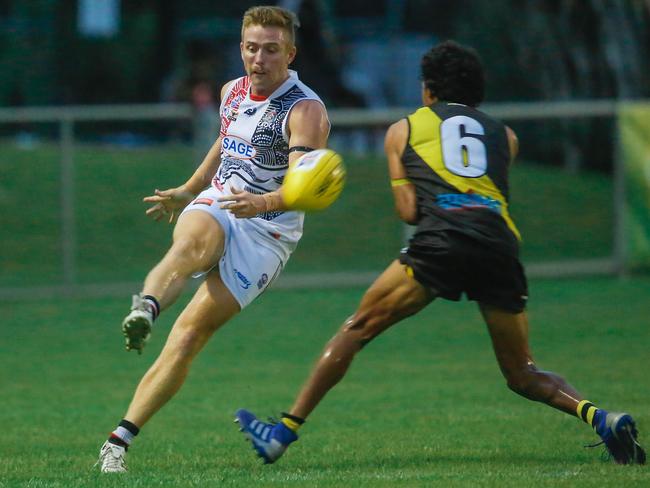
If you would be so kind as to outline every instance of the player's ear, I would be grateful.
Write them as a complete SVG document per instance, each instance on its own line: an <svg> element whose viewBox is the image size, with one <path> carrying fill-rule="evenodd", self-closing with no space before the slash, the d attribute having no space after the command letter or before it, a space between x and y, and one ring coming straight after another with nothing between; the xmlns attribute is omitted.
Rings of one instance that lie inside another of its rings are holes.
<svg viewBox="0 0 650 488"><path fill-rule="evenodd" d="M295 58L297 51L297 49L295 45L293 45L289 48L288 53L288 64L291 64Z"/></svg>
<svg viewBox="0 0 650 488"><path fill-rule="evenodd" d="M437 97L433 93L430 88L427 87L426 83L422 80L421 89L421 96L422 102L424 106L428 106L438 101Z"/></svg>

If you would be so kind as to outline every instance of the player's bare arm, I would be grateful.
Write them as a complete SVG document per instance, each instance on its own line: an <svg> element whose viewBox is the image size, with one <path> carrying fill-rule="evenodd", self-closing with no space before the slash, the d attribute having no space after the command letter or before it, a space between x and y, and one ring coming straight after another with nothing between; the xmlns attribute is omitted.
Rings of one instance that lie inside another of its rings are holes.
<svg viewBox="0 0 650 488"><path fill-rule="evenodd" d="M155 204L147 210L146 214L157 221L168 215L168 219L169 223L173 223L184 208L194 198L206 187L210 184L211 179L215 174L220 163L221 141L221 136L219 136L207 154L202 162L193 174L184 184L178 187L165 190L160 190L156 189L153 195L145 197L142 201ZM221 89L221 98L223 98L227 89L231 82L227 82Z"/></svg>
<svg viewBox="0 0 650 488"><path fill-rule="evenodd" d="M288 124L289 134L289 148L304 147L315 149L325 148L329 134L330 128L330 124L325 107L320 102L313 100L305 100L296 104L289 114ZM298 158L306 151L292 151L289 155L289 165Z"/></svg>
<svg viewBox="0 0 650 488"><path fill-rule="evenodd" d="M517 157L519 149L519 145L518 138L515 132L508 126L505 126L506 132L510 154L511 159L510 160L510 164L514 163L516 157Z"/></svg>
<svg viewBox="0 0 650 488"><path fill-rule="evenodd" d="M407 178L406 170L403 165L401 159L407 144L409 132L408 122L405 118L390 126L386 134L384 148L388 163L388 168L396 209L400 219L407 223L412 224L417 223L417 209L415 187Z"/></svg>
<svg viewBox="0 0 650 488"><path fill-rule="evenodd" d="M310 148L317 149L326 147L330 126L325 107L319 102L312 100L306 100L297 103L292 109L288 116L289 148L300 147L306 150L290 151L288 160L290 165ZM238 218L250 218L262 212L288 210L281 196L282 190L281 186L278 190L261 195L253 194L233 187L233 194L218 199L223 202L223 208L227 208Z"/></svg>

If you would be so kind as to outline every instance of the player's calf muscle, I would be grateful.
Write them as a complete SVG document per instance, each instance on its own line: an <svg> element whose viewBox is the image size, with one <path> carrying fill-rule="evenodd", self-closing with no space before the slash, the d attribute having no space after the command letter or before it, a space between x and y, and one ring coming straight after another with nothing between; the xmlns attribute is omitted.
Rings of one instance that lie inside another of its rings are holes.
<svg viewBox="0 0 650 488"><path fill-rule="evenodd" d="M194 357L201 349L211 335L211 333L207 333L195 330L185 328L185 329L174 334L173 340L169 342L165 349L168 349L172 360L179 362L183 362Z"/></svg>

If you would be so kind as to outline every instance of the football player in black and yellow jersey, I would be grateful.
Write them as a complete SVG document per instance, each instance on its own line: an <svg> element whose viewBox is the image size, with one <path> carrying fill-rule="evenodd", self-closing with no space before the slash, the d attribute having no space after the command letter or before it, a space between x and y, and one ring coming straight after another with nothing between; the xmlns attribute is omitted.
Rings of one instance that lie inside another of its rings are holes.
<svg viewBox="0 0 650 488"><path fill-rule="evenodd" d="M263 423L245 409L236 413L239 424L266 462L274 462L296 438L293 434L330 389L342 379L356 354L372 339L402 319L418 312L437 297L458 301L463 294L477 302L488 328L499 365L510 389L528 399L541 402L582 419L593 427L616 462L623 464L644 464L646 455L638 442L635 422L629 414L609 412L593 405L557 374L537 369L528 342L528 323L525 308L528 293L526 278L518 257L519 233L508 211L508 171L518 151L517 137L511 129L477 109L484 96L483 68L475 51L448 40L434 47L423 56L421 64L423 107L391 126L386 135L385 148L397 212L403 221L418 226L408 246L366 292L357 310L329 342L290 411L275 425Z"/></svg>

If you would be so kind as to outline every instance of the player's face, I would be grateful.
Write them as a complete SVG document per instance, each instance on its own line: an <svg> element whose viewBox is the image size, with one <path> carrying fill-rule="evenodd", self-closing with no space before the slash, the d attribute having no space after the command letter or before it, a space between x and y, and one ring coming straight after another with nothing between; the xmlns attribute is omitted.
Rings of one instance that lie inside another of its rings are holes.
<svg viewBox="0 0 650 488"><path fill-rule="evenodd" d="M251 25L244 30L243 37L240 48L245 70L251 80L251 88L253 95L268 96L288 78L288 67L295 57L296 47L290 44L288 34L285 30L278 27L266 27L259 25Z"/></svg>

